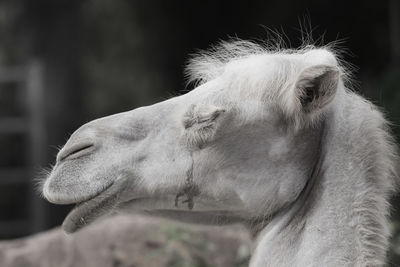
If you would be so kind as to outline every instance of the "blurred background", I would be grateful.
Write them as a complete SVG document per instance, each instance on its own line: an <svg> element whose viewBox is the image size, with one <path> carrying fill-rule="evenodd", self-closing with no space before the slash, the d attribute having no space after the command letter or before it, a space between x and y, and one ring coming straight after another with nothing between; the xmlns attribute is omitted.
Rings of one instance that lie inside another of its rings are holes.
<svg viewBox="0 0 400 267"><path fill-rule="evenodd" d="M58 147L62 146L72 132L84 123L99 117L154 103L186 91L183 70L189 54L195 52L230 36L242 38L267 39L267 32L263 26L280 31L284 30L291 47L301 45L300 22L304 25L311 21L314 40L323 35L325 43L340 39L349 52L345 54L345 60L357 66L354 77L358 83L354 89L387 111L387 116L393 124L393 131L399 141L400 135L400 5L398 0L363 1L325 0L234 1L228 0L179 1L89 0L0 0L0 239L10 239L35 233L59 225L71 207L67 206L54 206L42 200L34 189L34 180L44 167L49 167L54 162ZM391 262L400 266L400 198L393 198L394 204L391 227L394 234L390 254Z"/></svg>

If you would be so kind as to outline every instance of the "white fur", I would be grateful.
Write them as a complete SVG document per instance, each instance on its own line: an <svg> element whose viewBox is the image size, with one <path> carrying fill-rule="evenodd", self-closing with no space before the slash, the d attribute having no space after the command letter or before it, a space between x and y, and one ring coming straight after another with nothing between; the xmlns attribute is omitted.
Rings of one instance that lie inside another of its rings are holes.
<svg viewBox="0 0 400 267"><path fill-rule="evenodd" d="M83 226L79 221L90 222L109 210L145 210L164 216L196 222L200 217L202 223L221 223L241 221L249 225L257 236L250 266L380 266L384 263L389 234L386 219L389 212L388 200L396 185L394 167L397 161L395 146L389 133L387 123L375 106L346 88L347 73L338 54L330 46L319 48L307 45L298 50L275 48L246 41L225 42L209 51L199 53L188 65L187 72L189 80L200 85L187 94L150 106L92 121L77 130L61 151L56 164L44 183L43 194L50 201L61 204L83 202L65 221L66 231L74 231ZM93 143L92 148L70 154L88 140Z"/></svg>

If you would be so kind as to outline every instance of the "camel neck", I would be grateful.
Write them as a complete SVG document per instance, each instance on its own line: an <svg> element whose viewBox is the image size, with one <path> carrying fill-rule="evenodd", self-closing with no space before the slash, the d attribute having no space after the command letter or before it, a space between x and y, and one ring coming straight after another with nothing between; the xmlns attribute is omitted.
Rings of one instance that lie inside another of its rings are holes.
<svg viewBox="0 0 400 267"><path fill-rule="evenodd" d="M258 234L256 246L250 266L376 266L382 266L384 261L388 234L386 216L388 211L387 198L387 188L379 184L381 178L375 178L376 172L373 167L366 165L366 157L377 154L373 147L377 142L370 138L376 138L376 134L363 136L363 144L357 143L360 138L357 131L362 127L371 127L363 121L349 121L354 118L346 118L344 113L338 113L328 119L330 124L326 124L319 160L314 168L314 174L295 203L285 210L278 213L262 231Z"/></svg>

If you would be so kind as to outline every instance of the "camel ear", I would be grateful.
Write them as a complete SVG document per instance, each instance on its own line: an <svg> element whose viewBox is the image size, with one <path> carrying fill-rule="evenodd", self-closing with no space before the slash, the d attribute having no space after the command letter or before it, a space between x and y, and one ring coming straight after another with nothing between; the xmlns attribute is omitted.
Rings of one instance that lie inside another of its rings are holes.
<svg viewBox="0 0 400 267"><path fill-rule="evenodd" d="M303 110L308 113L319 110L332 101L336 93L339 81L339 71L338 67L334 66L326 65L318 65L307 68L301 72L298 78L295 86L295 90L297 98Z"/></svg>
<svg viewBox="0 0 400 267"><path fill-rule="evenodd" d="M185 114L183 120L183 124L185 132L186 141L190 147L202 148L204 145L212 140L215 134L218 127L218 119L225 111L225 109L219 108L212 105L208 105L205 107L198 107L193 104Z"/></svg>

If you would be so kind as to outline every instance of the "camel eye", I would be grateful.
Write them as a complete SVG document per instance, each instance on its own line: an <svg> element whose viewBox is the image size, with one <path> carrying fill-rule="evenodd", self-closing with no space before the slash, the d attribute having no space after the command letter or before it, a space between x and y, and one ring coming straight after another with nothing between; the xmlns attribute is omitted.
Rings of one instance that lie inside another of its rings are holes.
<svg viewBox="0 0 400 267"><path fill-rule="evenodd" d="M207 127L211 124L215 122L218 117L223 113L226 111L223 109L218 108L214 107L212 109L206 110L195 110L195 107L192 106L189 110L185 115L183 122L184 128L187 129L192 127L196 125L199 127L204 126L202 127Z"/></svg>
<svg viewBox="0 0 400 267"><path fill-rule="evenodd" d="M198 108L196 106L192 105L189 109L184 116L183 123L184 128L185 132L186 141L190 147L202 148L204 145L212 140L215 134L218 127L218 119L221 115L225 113L225 109L215 107L210 105L206 107Z"/></svg>

